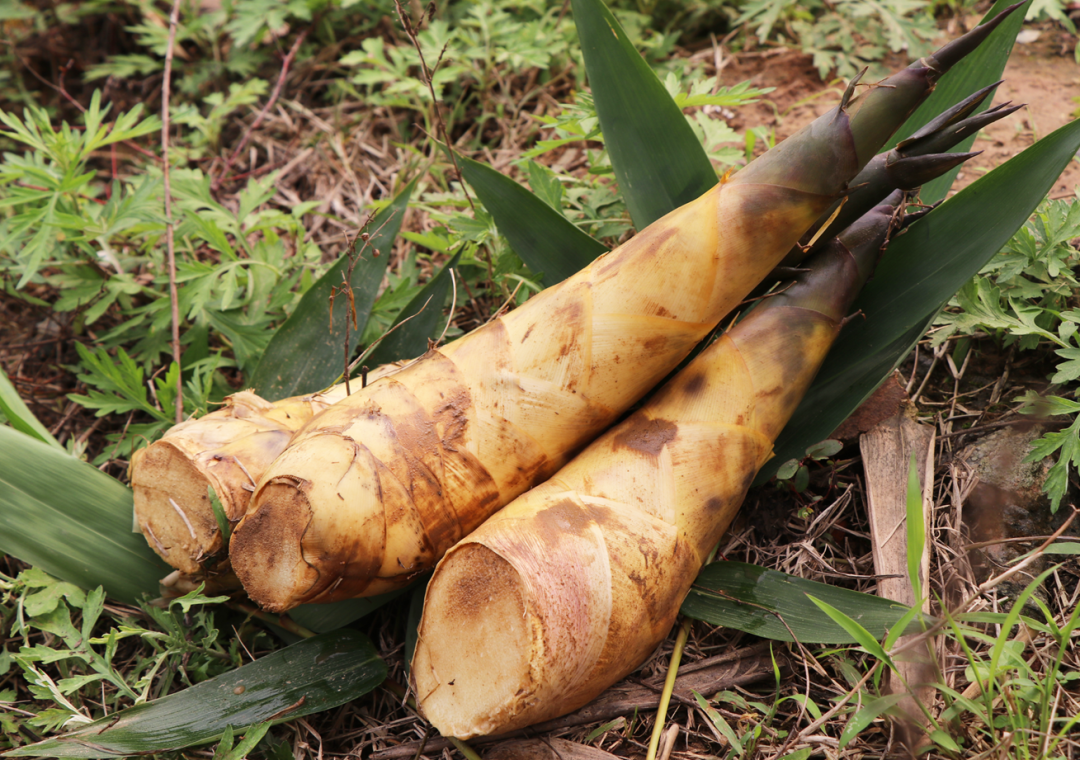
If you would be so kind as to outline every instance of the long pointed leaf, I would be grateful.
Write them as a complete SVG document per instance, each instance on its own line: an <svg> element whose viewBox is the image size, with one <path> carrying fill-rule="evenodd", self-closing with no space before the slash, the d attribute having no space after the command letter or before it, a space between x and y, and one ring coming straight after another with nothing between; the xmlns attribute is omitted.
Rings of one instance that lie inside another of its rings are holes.
<svg viewBox="0 0 1080 760"><path fill-rule="evenodd" d="M560 282L578 271L607 250L603 244L588 235L534 194L511 179L485 165L464 157L458 157L462 173L515 251L532 272L543 273L543 281L546 287Z"/></svg>
<svg viewBox="0 0 1080 760"><path fill-rule="evenodd" d="M347 254L331 267L304 295L293 313L275 332L253 374L251 385L260 395L272 401L293 395L315 391L330 385L344 370L346 322L350 315L347 295L340 292L350 264ZM350 329L348 354L353 352L365 327L389 261L393 243L398 234L407 205L416 180L412 180L385 209L374 216L368 228L370 236L366 250L356 263L350 280L358 324ZM357 252L364 246L359 238L356 243ZM331 318L331 292L338 292L333 301Z"/></svg>
<svg viewBox="0 0 1080 760"><path fill-rule="evenodd" d="M990 260L1029 217L1080 147L1080 122L1069 123L969 186L922 219L892 243L875 276L852 309L862 314L844 328L814 383L775 445L775 457L763 468L756 482L764 481L787 459L803 456L804 448L828 436L899 364L935 314L953 294Z"/></svg>
<svg viewBox="0 0 1080 760"><path fill-rule="evenodd" d="M350 599L328 604L309 604L299 606L289 611L289 617L302 626L317 633L329 632L343 627L365 616L404 593L407 589L403 588L388 593L370 597Z"/></svg>
<svg viewBox="0 0 1080 760"><path fill-rule="evenodd" d="M641 229L676 208L695 199L717 183L717 176L705 152L680 110L655 74L630 42L622 27L601 0L573 0L573 11L586 68L605 142L620 189L636 227Z"/></svg>
<svg viewBox="0 0 1080 760"><path fill-rule="evenodd" d="M244 727L268 721L290 720L337 706L368 693L385 679L387 670L368 639L358 631L342 630L307 639L265 656L238 669L154 701L128 708L65 735L7 752L5 756L34 756L107 758L173 750L213 741L231 728L235 734Z"/></svg>
<svg viewBox="0 0 1080 760"><path fill-rule="evenodd" d="M13 428L25 434L29 435L62 451L63 447L59 443L29 409L22 400L0 366L0 411Z"/></svg>
<svg viewBox="0 0 1080 760"><path fill-rule="evenodd" d="M896 669L892 659L873 635L856 621L841 611L812 595L808 595L811 601L840 626L859 644L870 654L886 663L892 670Z"/></svg>
<svg viewBox="0 0 1080 760"><path fill-rule="evenodd" d="M0 532L0 551L29 563L65 581L90 589L102 586L109 597L131 604L146 594L158 596L158 580L170 570L150 549L140 534L131 533L133 503L131 491L111 477L57 449L9 427L0 425Z"/></svg>
<svg viewBox="0 0 1080 760"><path fill-rule="evenodd" d="M776 640L792 641L792 633L803 643L834 644L856 643L856 639L831 619L810 600L809 595L825 601L878 638L883 638L889 628L897 624L907 611L906 607L876 596L835 587L749 564L734 562L718 562L704 567L682 606L682 614L716 625L722 625Z"/></svg>
<svg viewBox="0 0 1080 760"><path fill-rule="evenodd" d="M927 100L909 118L883 150L890 150L901 140L908 137L944 110L980 89L1000 79L1027 11L1027 6L1004 20L975 51L969 54L943 77ZM922 188L921 197L924 202L933 203L944 198L960 169L959 165ZM983 18L983 24L1014 3L1009 0L997 0ZM951 152L968 152L977 137L973 135L952 148ZM977 110L984 110L989 103Z"/></svg>
<svg viewBox="0 0 1080 760"><path fill-rule="evenodd" d="M437 338L436 332L445 322L442 310L451 286L451 271L460 258L460 251L418 292L402 310L395 321L391 331L371 353L366 361L369 366L376 366L394 361L416 358L426 352L429 338Z"/></svg>

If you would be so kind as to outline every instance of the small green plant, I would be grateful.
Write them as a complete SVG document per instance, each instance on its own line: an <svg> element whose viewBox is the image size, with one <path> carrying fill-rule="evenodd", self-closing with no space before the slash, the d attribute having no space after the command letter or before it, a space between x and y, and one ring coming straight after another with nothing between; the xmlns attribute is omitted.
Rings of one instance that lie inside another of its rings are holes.
<svg viewBox="0 0 1080 760"><path fill-rule="evenodd" d="M791 0L752 0L741 5L742 12L735 22L752 28L759 42L765 43L781 35L795 40L807 54L811 54L822 78L835 69L837 76L850 77L866 64L876 65L889 52L905 52L914 59L930 51L930 41L939 35L931 11L931 3L924 0L887 0L883 2L867 2L863 0L840 0L831 4L817 0L808 3Z"/></svg>
<svg viewBox="0 0 1080 760"><path fill-rule="evenodd" d="M1059 359L1050 381L1055 386L1074 383L1080 375L1080 310L1073 308L1080 284L1073 271L1080 262L1080 253L1071 242L1080 236L1080 203L1075 199L1047 200L978 275L960 290L947 311L940 314L931 342L937 346L949 339L961 340L975 331L987 331L1006 346L1015 345L1017 350L1032 351L1042 345L1050 345ZM1055 512L1059 507L1068 487L1069 472L1080 463L1080 403L1055 395L1042 398L1030 393L1019 400L1023 402L1022 413L1037 417L1075 416L1067 429L1049 432L1037 441L1027 461L1039 461L1058 452L1058 458L1043 485Z"/></svg>
<svg viewBox="0 0 1080 760"><path fill-rule="evenodd" d="M172 314L164 246L163 185L159 167L151 164L139 175L102 182L92 160L96 153L121 141L152 156L135 141L160 130L158 117L140 118L138 109L110 118L97 91L78 123L55 125L46 110L30 105L21 116L0 111L1 135L30 149L25 153L6 152L0 164L0 251L0 284L7 294L70 316L76 335L94 334L94 350L77 343L78 361L69 368L89 390L69 397L100 415L140 412L151 418L128 425L123 446L111 446L102 457L123 456L161 434L171 423L178 378L169 343ZM173 168L172 177L176 238L185 415L202 414L233 390L222 373L234 368L249 376L272 335L272 327L290 313L304 290L329 266L320 247L309 241L302 220L318 202L299 203L286 212L268 204L276 192L276 173L249 179L227 207L214 195L209 177L199 170ZM180 108L176 121L190 129L186 151L190 159L216 149L222 117L257 100L266 83L258 79L233 87L228 95L206 97L207 114L193 107ZM34 294L54 293L50 304Z"/></svg>
<svg viewBox="0 0 1080 760"><path fill-rule="evenodd" d="M14 689L0 690L0 724L4 728L0 748L11 748L35 740L34 736L88 723L104 709L109 713L126 706L143 703L167 693L176 685L192 685L241 665L241 639L220 635L214 607L227 597L206 597L198 589L161 607L143 604L139 617L122 616L105 608L105 592L100 588L88 592L31 567L13 578L0 574L0 618L9 641L20 646L0 649L0 677L16 668L22 670L27 692L34 702L21 702L19 709L6 709L20 698Z"/></svg>
<svg viewBox="0 0 1080 760"><path fill-rule="evenodd" d="M834 439L828 439L807 447L804 459L790 459L780 466L776 473L777 486L788 489L797 494L803 494L809 485L810 479L810 463L827 461L832 457L839 453L843 446L842 442ZM803 519L809 518L813 511L813 505L820 501L824 496L815 494L809 497L809 502L801 505L798 512L798 516Z"/></svg>
<svg viewBox="0 0 1080 760"><path fill-rule="evenodd" d="M1079 718L1062 707L1080 677L1071 664L1072 640L1080 624L1080 611L1076 608L1056 613L1032 595L1057 568L1044 571L1025 588L1008 613L974 613L955 617L946 613L947 626L943 634L958 646L967 661L963 680L978 687L973 696L939 682L935 686L947 706L938 716L926 711L928 748L947 753L978 753L993 748L998 757L1020 760L1039 758L1054 760L1069 758L1069 742ZM854 662L845 657L839 665L858 693L857 705L848 709L848 722L840 737L841 748L853 741L878 717L895 712L896 705L906 694L881 695L877 689L886 670L899 674L892 652L900 626L880 645L869 634L859 639L872 664L870 687ZM840 612L825 610L847 630L858 631L860 625ZM1040 609L1042 620L1020 615L1029 600ZM1030 644L1012 632L1022 625L1035 634L1037 640ZM1000 634L984 630L987 624L1000 626ZM1034 659L1026 651L1032 646L1040 650Z"/></svg>

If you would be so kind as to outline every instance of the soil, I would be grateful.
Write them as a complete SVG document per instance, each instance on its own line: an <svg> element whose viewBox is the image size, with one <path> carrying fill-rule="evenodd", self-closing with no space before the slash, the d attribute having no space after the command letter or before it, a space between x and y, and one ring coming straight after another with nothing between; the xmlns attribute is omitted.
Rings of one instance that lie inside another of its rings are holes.
<svg viewBox="0 0 1080 760"><path fill-rule="evenodd" d="M810 578L872 592L874 584L864 503L857 475L822 469L813 472L810 490L802 496L769 489L754 496L767 531L750 523L735 527L722 548L722 557L752 562ZM995 100L1028 103L1022 111L988 128L975 145L985 153L967 164L956 186L961 187L1069 121L1080 106L1080 67L1072 57L1074 39L1052 26L1030 28L1038 37L1014 50ZM55 433L83 438L101 433L92 415L63 397L77 388L73 377L59 368L73 361L71 320L56 322L46 308L31 307L0 292L0 361L24 398ZM739 110L730 120L735 129L764 124L773 128L779 141L833 106L840 99L843 83L822 83L810 57L794 50L776 49L721 58L718 66L723 85L732 85L748 79L757 87L775 87L764 102ZM296 746L318 746L320 757L325 737L329 756L415 757L435 757L446 743L427 737L427 727L402 707L400 699L380 690L369 698L312 721L293 724ZM981 422L989 405L983 398L958 402L953 377L925 357L912 363L904 378L934 376L920 402L927 411L941 410L942 459L951 453L953 419L967 416ZM753 641L752 636L694 625L684 662L691 668L727 653L736 653L751 676L765 675L763 695L772 695L772 662L765 653L738 648ZM405 603L405 599L364 623L390 664L392 681L404 681L400 629ZM714 753L717 743L692 708L674 708L671 719L686 732L675 743L672 758L702 757ZM593 742L622 757L641 757L648 734L638 718L618 718ZM644 667L600 700L630 699L619 689L655 695L673 648L674 632ZM574 722L568 717L543 734L583 741L600 724L629 711ZM1002 374L992 352L982 353L982 366L972 366L966 382L993 382ZM1080 163L1072 162L1052 189L1052 197L1070 197L1080 180ZM737 688L752 680L748 674L717 674L702 693ZM847 689L806 683L805 687L822 706ZM303 174L336 176L339 167L314 157L317 167L300 167ZM392 157L378 167L386 186L392 185ZM298 197L320 197L321 186L298 188ZM1013 364L1012 386L999 397L1015 397L1019 365ZM934 514L949 514L944 495ZM941 587L961 582L951 576L939 578ZM636 696L643 716L650 698ZM951 481L943 476L940 492L949 494ZM823 498L816 506L806 499L815 492ZM798 505L812 516L794 517ZM497 152L499 166L511 152ZM356 209L369 199L356 195ZM747 717L728 712L729 721ZM949 668L962 671L954 657ZM1028 377L1040 375L1036 368L1028 370ZM781 714L778 724L794 718Z"/></svg>
<svg viewBox="0 0 1080 760"><path fill-rule="evenodd" d="M954 193L1031 145L1037 140L1069 122L1080 109L1080 66L1076 63L1072 49L1075 41L1067 32L1049 25L1025 28L1027 43L1016 45L1004 73L1004 81L994 96L994 105L1008 101L1027 104L1021 111L990 126L981 133L972 150L982 150L983 154L970 160L961 171L953 188ZM777 140L785 138L836 105L843 90L843 82L823 84L809 55L782 48L737 56L721 63L722 84L729 86L748 79L756 87L775 87L764 102L741 109L731 123L735 129L762 124L775 127ZM1080 181L1080 162L1074 160L1061 176L1050 193L1053 198L1071 197ZM898 59L892 69L904 64Z"/></svg>

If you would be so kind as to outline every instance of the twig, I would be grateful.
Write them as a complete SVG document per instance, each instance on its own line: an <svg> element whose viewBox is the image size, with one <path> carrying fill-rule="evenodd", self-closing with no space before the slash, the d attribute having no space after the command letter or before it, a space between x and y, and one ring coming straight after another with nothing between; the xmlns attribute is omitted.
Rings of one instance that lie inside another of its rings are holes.
<svg viewBox="0 0 1080 760"><path fill-rule="evenodd" d="M428 67L416 30L402 6L401 0L394 0L396 11L406 35L417 51L423 78L431 96L437 136L441 138L451 162L462 190L469 205L475 216L476 208L463 176L448 135L447 129L440 110L433 84L433 77L441 62L445 49L441 52L434 69ZM484 249L489 281L494 283L494 270L490 252Z"/></svg>
<svg viewBox="0 0 1080 760"><path fill-rule="evenodd" d="M246 147L253 133L262 123L269 111L273 107L280 95L291 64L294 60L300 46L306 38L307 29L300 32L283 61L281 71L269 98L252 123L245 131L238 145L227 159L221 172L211 185L211 191L216 192L227 178L233 164L238 158Z"/></svg>
<svg viewBox="0 0 1080 760"><path fill-rule="evenodd" d="M435 344L436 346L442 344L450 325L453 320L453 313L456 308L457 290L456 279L454 270L452 268L449 273L450 273L452 285L452 302L449 316L443 330Z"/></svg>
<svg viewBox="0 0 1080 760"><path fill-rule="evenodd" d="M870 679L878 668L882 666L882 661L878 661L867 672L853 688L837 701L833 707L816 720L801 731L796 737L795 742L804 741L819 728L841 711L848 702L859 693L859 691Z"/></svg>
<svg viewBox="0 0 1080 760"><path fill-rule="evenodd" d="M384 339L411 320L419 316L422 311L430 304L431 299L430 295L424 305L417 313L410 316L390 328L377 339L355 360L348 367L345 376L349 376L361 362L365 360ZM366 378L363 384L366 387Z"/></svg>
<svg viewBox="0 0 1080 760"><path fill-rule="evenodd" d="M172 329L172 345L173 359L177 367L177 391L175 405L175 423L183 422L183 386L182 382L177 281L170 178L169 145L171 79L173 58L180 6L180 0L174 0L169 20L169 29L165 60L164 77L162 87L162 128L161 135L162 149L164 200L166 224L166 238Z"/></svg>
<svg viewBox="0 0 1080 760"><path fill-rule="evenodd" d="M349 263L346 272L342 273L342 283L340 292L336 287L331 289L329 298L330 314L330 330L333 331L333 305L336 292L344 293L349 301L345 317L344 354L344 380L347 396L351 395L350 376L355 364L350 365L349 358L353 347L350 336L350 326L358 329L358 320L356 311L354 290L351 283L356 264L373 244L373 235L366 231L374 217L370 214L361 227L359 238L362 244L358 251L355 243L350 244ZM378 235L394 217L392 212L373 234ZM376 250L373 257L378 257L380 253ZM366 386L366 372L362 386ZM361 357L365 358L371 349Z"/></svg>
<svg viewBox="0 0 1080 760"><path fill-rule="evenodd" d="M417 51L424 82L427 86L432 99L433 111L437 133L444 143L468 203L475 214L475 206L466 187L449 139L445 123L442 118L433 84L433 77L441 62L443 51L436 62L435 69L430 69L427 63L414 26L402 6L401 0L394 0L396 12L401 22L406 35Z"/></svg>

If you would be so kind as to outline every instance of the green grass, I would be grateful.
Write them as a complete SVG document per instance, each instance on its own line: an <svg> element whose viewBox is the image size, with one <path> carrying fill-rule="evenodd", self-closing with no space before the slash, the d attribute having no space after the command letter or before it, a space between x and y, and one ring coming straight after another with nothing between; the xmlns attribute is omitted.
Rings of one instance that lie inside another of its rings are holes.
<svg viewBox="0 0 1080 760"><path fill-rule="evenodd" d="M416 181L400 240L384 248L388 264L359 333L357 352L373 343L413 305L452 254L462 281L449 338L482 322L506 301L522 302L542 287L544 271L532 271L430 138L443 128L458 150L478 156L510 154L504 167L572 225L610 248L634 229L586 80L571 15L542 0L442 2L417 37L426 61L439 63L430 89L419 74L419 54L394 22L394 2L344 3L244 0L210 12L182 8L172 103L171 171L182 362L173 362L159 116L135 104L108 104L103 92L156 92L164 65L167 13L147 1L116 7L87 2L42 11L12 2L5 58L43 44L49 29L102 28L119 20L117 47L65 77L64 88L80 108L13 65L1 75L0 280L5 305L33 316L28 323L60 324L65 340L55 357L30 356L59 378L56 391L28 400L68 453L120 476L131 453L167 430L179 387L185 415L202 414L253 379L276 331L363 233L368 211L386 208L409 181ZM290 639L244 606L196 593L158 604L108 605L103 596L8 560L8 575L0 575L0 749L22 745L227 672ZM721 88L673 50L727 34L733 46L796 44L813 55L819 71L844 73L904 46L917 53L934 30L930 2L801 4L766 0L729 6L698 1L616 4L616 17L680 108L694 108L686 123L715 171L741 166L764 131L756 123L737 130L701 107L736 109L768 94L745 85ZM1009 757L1066 756L1072 724L1058 705L1074 698L1076 672L1069 648L1078 617L1045 608L1037 619L1015 610L995 622L1038 631L1041 659L1032 666L1010 638L988 639L985 620L952 622L946 635L966 652L971 681L986 685L982 696L966 701L942 688L948 707L931 739L943 754L1004 745ZM1075 248L1077 204L1057 201L1045 205L942 316L934 339L973 351L966 337L979 330L1018 350L1055 354L1054 381L1072 387L1077 376ZM740 730L711 707L703 712L731 742L732 756L747 756L778 723L777 708L799 697L812 719L829 709L800 694L760 703L729 691L710 700L758 721ZM872 686L852 690L851 706L836 711L848 744L891 707ZM1063 452L1048 487L1060 503L1070 466L1080 463L1079 422L1045 437L1037 456ZM245 744L226 737L215 755L293 756L285 729L264 729ZM305 34L266 125L233 164L227 163L276 86L285 51ZM860 682L877 664L860 654L836 654L830 667ZM6 400L0 414L18 429L48 439L19 405ZM1046 401L1051 414L1076 414L1063 390ZM806 489L809 472L796 461L790 469L798 491ZM285 167L305 150L308 172L298 177ZM1061 5L1046 1L1035 12L1060 19ZM389 627L402 618L396 606L381 619ZM444 287L439 306L449 307L452 296Z"/></svg>

